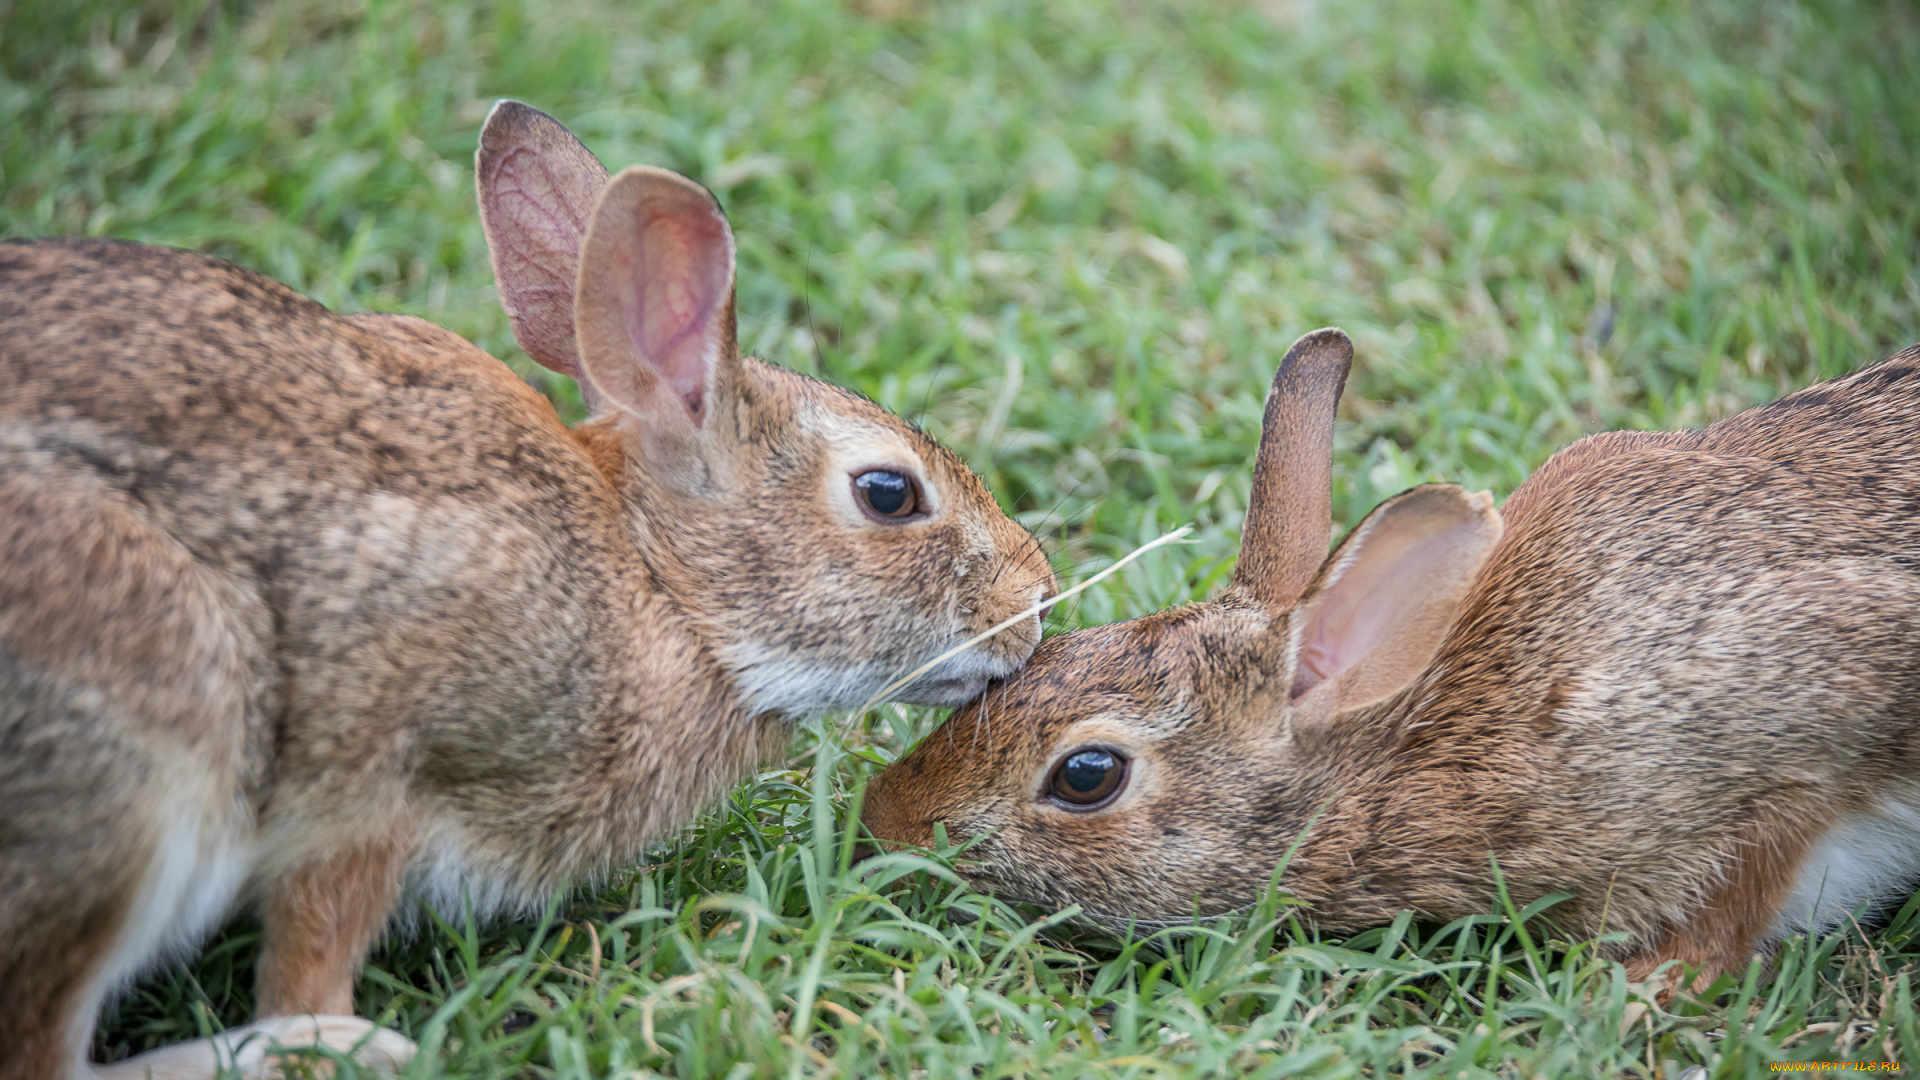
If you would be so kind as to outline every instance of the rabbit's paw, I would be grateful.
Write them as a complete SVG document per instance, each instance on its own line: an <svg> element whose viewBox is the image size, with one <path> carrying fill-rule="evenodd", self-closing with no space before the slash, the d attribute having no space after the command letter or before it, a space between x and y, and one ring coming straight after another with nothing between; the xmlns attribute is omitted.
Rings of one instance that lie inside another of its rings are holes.
<svg viewBox="0 0 1920 1080"><path fill-rule="evenodd" d="M324 1054L299 1052L319 1047L349 1057L373 1075L391 1076L412 1059L418 1049L410 1039L358 1017L301 1015L271 1018L206 1039L166 1047L108 1066L95 1067L97 1080L216 1080L237 1074L244 1080L279 1080L284 1077L332 1076L334 1069Z"/></svg>

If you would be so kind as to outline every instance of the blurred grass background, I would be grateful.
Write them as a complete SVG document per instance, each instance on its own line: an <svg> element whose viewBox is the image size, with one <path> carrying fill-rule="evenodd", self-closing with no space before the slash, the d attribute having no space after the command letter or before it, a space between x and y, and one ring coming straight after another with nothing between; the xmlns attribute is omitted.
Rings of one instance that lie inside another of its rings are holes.
<svg viewBox="0 0 1920 1080"><path fill-rule="evenodd" d="M1265 387L1285 346L1306 329L1337 323L1359 347L1337 439L1336 515L1348 524L1385 495L1430 478L1507 492L1557 447L1595 429L1699 425L1920 340L1920 8L1892 0L1178 2L615 2L0 0L0 236L110 235L203 249L275 276L337 308L411 311L471 337L577 413L578 393L525 360L496 304L473 203L470 154L492 100L520 97L565 121L608 165L664 164L712 187L739 233L741 340L757 354L866 392L956 447L1047 545L1068 580L1183 522L1198 526L1199 544L1149 558L1055 616L1058 628L1132 616L1208 592L1231 566ZM1228 928L1165 953L1035 935L1033 923L921 874L881 887L846 875L834 808L936 718L892 707L830 728L611 893L573 897L550 924L440 930L384 951L363 985L363 1003L436 1046L420 1076L1064 1075L1673 1076L1693 1062L1720 1076L1760 1075L1768 1058L1881 1057L1913 1044L1911 911L1880 933L1805 944L1733 996L1659 1010L1582 952L1534 957L1506 912L1481 927L1401 928L1335 948L1279 921ZM109 1056L245 1017L252 934L239 924L192 970L151 979L100 1037Z"/></svg>

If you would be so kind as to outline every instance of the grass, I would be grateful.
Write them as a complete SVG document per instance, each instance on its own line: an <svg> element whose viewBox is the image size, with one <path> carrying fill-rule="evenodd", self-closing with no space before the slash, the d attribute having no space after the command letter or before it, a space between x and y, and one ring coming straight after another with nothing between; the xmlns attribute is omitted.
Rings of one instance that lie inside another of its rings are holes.
<svg viewBox="0 0 1920 1080"><path fill-rule="evenodd" d="M412 311L469 336L576 411L578 393L519 354L495 301L473 205L469 156L489 102L514 95L555 113L610 164L661 163L713 187L740 234L742 340L760 355L854 387L926 425L970 460L1072 579L1178 524L1195 524L1198 544L1153 554L1053 616L1059 628L1128 617L1209 592L1231 567L1265 385L1287 343L1315 325L1343 325L1360 350L1337 438L1336 516L1349 523L1384 495L1432 477L1508 492L1555 448L1590 430L1706 423L1920 338L1920 13L1899 2L1477 0L1221 3L988 0L979 4L509 0L488 3L0 0L0 235L105 234L206 249L278 277L338 308ZM1910 904L1881 928L1789 943L1777 966L1663 1010L1542 916L1504 910L1445 928L1402 921L1343 942L1319 941L1280 904L1181 939L1117 942L1051 930L1052 913L1015 911L958 888L937 857L848 872L848 832L863 781L938 719L890 706L801 733L796 753L606 889L558 899L548 920L474 928L457 919L381 948L360 985L361 1004L430 1047L415 1074L450 1077L1207 1075L1456 1077L1766 1075L1769 1060L1900 1060L1920 1037L1913 996L1920 911ZM192 967L151 977L101 1030L98 1052L111 1057L247 1018L254 933L239 922Z"/></svg>

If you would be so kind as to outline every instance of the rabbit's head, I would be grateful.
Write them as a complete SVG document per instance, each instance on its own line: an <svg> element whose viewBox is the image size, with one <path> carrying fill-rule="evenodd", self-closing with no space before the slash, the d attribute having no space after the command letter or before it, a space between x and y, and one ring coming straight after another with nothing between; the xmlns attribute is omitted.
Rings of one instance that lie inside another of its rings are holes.
<svg viewBox="0 0 1920 1080"><path fill-rule="evenodd" d="M1000 895L1055 906L1081 904L1089 921L1119 926L1188 919L1244 906L1292 841L1334 793L1334 763L1371 729L1354 712L1392 698L1426 667L1502 526L1489 496L1442 484L1416 488L1382 504L1329 557L1331 425L1353 352L1344 333L1322 329L1299 340L1284 359L1269 400L1233 585L1214 601L1050 638L1021 673L991 687L884 772L869 789L863 820L880 841L932 846L940 822L951 840L974 842L960 863L976 884Z"/></svg>
<svg viewBox="0 0 1920 1080"><path fill-rule="evenodd" d="M521 103L501 102L483 128L476 169L482 217L501 297L519 342L536 361L578 380L592 415L574 433L618 493L652 580L693 620L750 710L794 714L857 705L936 654L1052 595L1056 581L1035 539L1003 514L992 496L959 459L916 428L863 397L739 353L734 330L734 236L715 198L698 184L660 168L631 167L612 177L559 122ZM1021 665L1040 639L1037 616L957 655L897 692L899 701L955 705Z"/></svg>

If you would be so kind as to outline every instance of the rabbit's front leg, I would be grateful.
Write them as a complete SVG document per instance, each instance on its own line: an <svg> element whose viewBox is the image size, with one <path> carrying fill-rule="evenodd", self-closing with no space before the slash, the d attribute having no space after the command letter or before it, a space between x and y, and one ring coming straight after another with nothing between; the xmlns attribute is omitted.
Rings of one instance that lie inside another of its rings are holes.
<svg viewBox="0 0 1920 1080"><path fill-rule="evenodd" d="M367 951L392 911L411 846L409 836L398 833L309 862L281 878L268 889L263 910L263 950L257 974L257 1017L309 1014L346 1016L353 1013L353 984Z"/></svg>
<svg viewBox="0 0 1920 1080"><path fill-rule="evenodd" d="M1797 868L1806 858L1812 832L1801 823L1816 819L1813 813L1797 808L1797 812L1779 809L1755 814L1758 820L1736 835L1716 865L1703 865L1698 869L1704 901L1684 919L1668 923L1655 938L1626 961L1629 981L1644 981L1669 960L1677 960L1696 973L1690 988L1703 992L1719 975L1743 973L1757 951L1771 947L1766 935L1792 890ZM1677 986L1682 971L1675 969L1669 979Z"/></svg>

